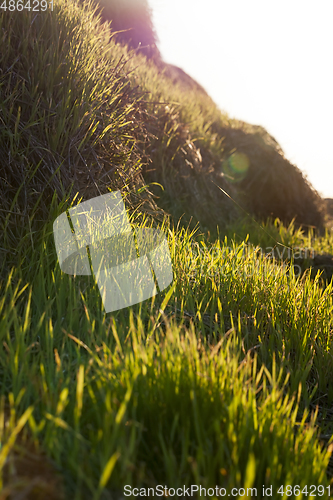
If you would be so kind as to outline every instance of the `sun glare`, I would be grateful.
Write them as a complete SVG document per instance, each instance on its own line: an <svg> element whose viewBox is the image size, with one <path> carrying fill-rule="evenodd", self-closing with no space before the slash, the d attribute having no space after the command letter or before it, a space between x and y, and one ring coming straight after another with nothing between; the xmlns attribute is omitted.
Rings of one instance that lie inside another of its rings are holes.
<svg viewBox="0 0 333 500"><path fill-rule="evenodd" d="M329 0L323 0L315 5L311 2L298 0L268 2L264 0L235 0L231 2L186 0L176 1L149 0L157 33L160 41L159 47L165 60L181 67L199 82L208 92L219 106L231 116L266 128L280 144L288 159L297 165L309 178L314 187L325 197L333 196L333 151L331 147L333 103L332 95L333 77L329 62L333 45L333 31L330 26L333 15L333 3Z"/></svg>

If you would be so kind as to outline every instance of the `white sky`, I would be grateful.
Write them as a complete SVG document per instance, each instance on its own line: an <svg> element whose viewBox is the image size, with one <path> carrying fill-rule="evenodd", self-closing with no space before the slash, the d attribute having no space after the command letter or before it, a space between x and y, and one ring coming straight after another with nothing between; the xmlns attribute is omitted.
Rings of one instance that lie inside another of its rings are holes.
<svg viewBox="0 0 333 500"><path fill-rule="evenodd" d="M325 197L333 197L333 0L320 0L316 2L304 0L148 0L153 12L154 24L160 41L159 45L163 58L168 62L181 67L203 85L219 107L231 116L266 128L280 144L288 159L299 167L308 177L313 186Z"/></svg>

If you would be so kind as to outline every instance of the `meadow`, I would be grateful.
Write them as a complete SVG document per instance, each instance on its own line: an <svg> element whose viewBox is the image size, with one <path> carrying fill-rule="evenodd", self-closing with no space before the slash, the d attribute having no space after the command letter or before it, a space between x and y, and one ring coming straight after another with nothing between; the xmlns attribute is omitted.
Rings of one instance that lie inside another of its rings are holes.
<svg viewBox="0 0 333 500"><path fill-rule="evenodd" d="M333 366L331 351L333 319L332 283L310 268L314 254L333 253L333 236L330 229L302 228L293 222L287 224L275 217L258 220L244 190L225 180L220 184L233 198L212 187L217 163L223 165L226 146L216 130L224 127L249 133L267 152L267 136L231 119L216 108L208 96L174 85L144 57L113 41L108 24L101 26L91 3L59 1L52 12L0 13L2 43L0 85L1 238L0 243L0 499L40 499L101 500L125 498L134 487L143 494L160 485L165 496L174 496L174 490L195 485L207 489L201 496L215 498L238 488L235 498L265 498L267 488L272 488L271 498L307 498L310 494L328 498L333 487L330 462L332 434ZM166 233L175 280L166 290L143 302L106 315L94 276L70 276L60 270L53 238L53 223L57 216L80 202L113 190L121 190L133 227L159 227ZM184 153L194 172L180 171ZM319 218L314 194L308 210ZM148 176L159 168L158 178Z"/></svg>

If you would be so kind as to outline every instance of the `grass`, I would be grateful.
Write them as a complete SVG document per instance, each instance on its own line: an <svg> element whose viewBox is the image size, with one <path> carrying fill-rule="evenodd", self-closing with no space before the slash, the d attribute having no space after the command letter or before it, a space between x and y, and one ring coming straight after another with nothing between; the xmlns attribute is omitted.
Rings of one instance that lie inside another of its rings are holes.
<svg viewBox="0 0 333 500"><path fill-rule="evenodd" d="M91 276L72 277L61 272L57 262L52 233L52 216L32 251L23 242L18 250L23 266L15 266L1 285L0 337L3 348L0 354L2 398L2 430L0 460L7 491L20 492L31 483L33 475L16 477L17 466L10 469L10 464L26 460L26 450L33 446L35 457L43 451L52 462L55 485L59 474L67 498L118 498L125 486L153 488L160 484L173 488L194 484L207 488L217 485L229 491L232 487L257 488L261 493L263 483L277 490L281 484L313 484L329 486L326 470L330 453L319 445L318 435L331 432L324 410L332 404L333 392L329 382L333 374L330 352L333 310L331 285L324 289L308 275L300 277L258 251L249 239L240 243L226 236L213 243L184 229L167 231L175 282L164 292L142 303L108 315L104 313L98 289ZM34 498L44 498L46 485L42 482L33 484ZM297 244L301 243L290 228L285 233ZM322 240L312 239L314 249L322 244Z"/></svg>
<svg viewBox="0 0 333 500"><path fill-rule="evenodd" d="M308 497L310 485L316 485L318 496L327 496L332 483L329 467L332 429L332 285L308 270L313 254L333 253L333 233L304 232L294 221L287 225L275 218L259 223L251 214L242 220L237 204L212 187L215 166L223 164L223 141L218 129L240 130L241 126L218 111L208 96L172 86L154 65L111 40L107 25L102 30L91 6L59 1L54 11L41 16L0 14L0 23L6 49L1 53L0 144L1 177L0 352L0 461L1 499L107 499L123 497L125 485L141 489L163 485L164 496L173 495L172 488L195 485L205 488L225 488L227 496L233 488L257 488L256 498L266 498L262 488L272 488L272 498L296 497L284 485L300 485L300 498ZM109 190L121 190L133 227L160 227L167 236L175 280L165 291L139 304L106 315L94 276L70 276L60 271L52 231L54 219L70 207ZM166 192L163 202L181 215L184 206L195 222L187 227L164 217L147 186L149 169L157 168ZM239 205L245 196L236 185L220 183ZM217 231L201 231L218 212L221 223ZM303 255L299 269L297 258L303 248ZM192 229L198 219L202 227L198 230ZM35 49L33 63L28 54Z"/></svg>

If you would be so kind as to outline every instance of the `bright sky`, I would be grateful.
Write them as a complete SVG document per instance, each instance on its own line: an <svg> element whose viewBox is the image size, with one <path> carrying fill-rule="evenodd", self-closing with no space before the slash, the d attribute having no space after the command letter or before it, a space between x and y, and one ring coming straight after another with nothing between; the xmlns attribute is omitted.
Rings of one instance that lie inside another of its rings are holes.
<svg viewBox="0 0 333 500"><path fill-rule="evenodd" d="M312 184L324 197L333 197L333 30L332 26L333 12L333 0L250 0L148 0L153 12L154 24L160 41L159 47L165 61L181 67L204 87L219 107L231 116L266 128L280 144L288 159L295 164L305 173Z"/></svg>

